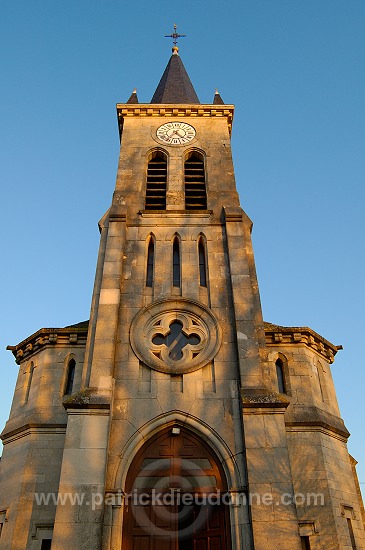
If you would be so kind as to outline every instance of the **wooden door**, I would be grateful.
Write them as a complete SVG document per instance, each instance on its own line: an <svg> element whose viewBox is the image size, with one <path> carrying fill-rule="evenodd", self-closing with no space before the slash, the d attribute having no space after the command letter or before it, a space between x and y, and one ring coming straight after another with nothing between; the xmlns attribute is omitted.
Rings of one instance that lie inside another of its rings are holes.
<svg viewBox="0 0 365 550"><path fill-rule="evenodd" d="M123 525L123 550L230 550L229 507L219 502L219 498L227 489L224 473L217 458L205 442L184 428L180 428L180 433L173 435L171 426L148 441L134 459L127 476L126 489L125 515Z"/></svg>

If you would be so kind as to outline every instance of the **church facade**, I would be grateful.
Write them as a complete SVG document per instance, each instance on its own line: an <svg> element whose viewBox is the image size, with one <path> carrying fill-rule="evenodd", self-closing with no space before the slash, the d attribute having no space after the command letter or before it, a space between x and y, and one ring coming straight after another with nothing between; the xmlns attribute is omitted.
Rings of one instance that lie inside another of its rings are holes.
<svg viewBox="0 0 365 550"><path fill-rule="evenodd" d="M240 205L235 183L230 140L234 109L216 93L212 104L200 104L176 46L150 104L139 104L136 92L117 109L121 146L116 184L110 208L99 223L101 238L89 321L62 328L43 328L15 346L9 346L20 368L9 419L1 435L4 447L0 468L0 550L229 550L309 549L334 550L365 549L364 510L355 469L356 462L349 454L346 445L349 435L339 412L330 366L339 348L308 327L280 327L263 321L251 239L252 222Z"/></svg>

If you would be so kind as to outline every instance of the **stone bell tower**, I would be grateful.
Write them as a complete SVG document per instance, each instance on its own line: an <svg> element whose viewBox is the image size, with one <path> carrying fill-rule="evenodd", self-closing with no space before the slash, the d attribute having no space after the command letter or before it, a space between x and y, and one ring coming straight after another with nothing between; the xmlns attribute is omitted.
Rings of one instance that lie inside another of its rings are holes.
<svg viewBox="0 0 365 550"><path fill-rule="evenodd" d="M173 447L181 440L180 457L187 459L194 456L202 467L206 451L213 454L208 470L202 469L202 476L212 477L211 467L219 468L222 488L238 495L247 490L247 479L240 388L264 388L261 360L264 356L265 338L250 238L251 222L240 208L235 184L230 141L234 107L224 103L217 92L211 105L200 103L175 46L171 57L150 104L140 104L134 91L126 104L117 104L121 146L116 185L111 207L101 222L101 242L83 374L83 391L69 399L65 405L69 414L60 484L62 492L87 492L97 489L112 495L129 487L128 472L145 443L162 435L175 460ZM63 507L57 510L52 548L60 549L71 544L65 529L73 520L72 537L89 538L88 549L100 547L99 528L104 514L103 548L135 548L128 540L141 539L137 526L125 528L129 521L124 502L121 507L114 506L90 512L88 526L71 519L72 512ZM219 549L229 544L250 546L252 537L248 507L226 508L214 533ZM89 425L89 447L74 449L80 439ZM152 533L143 536L154 548L163 544ZM166 548L176 548L176 541L166 536ZM293 509L289 521L298 529ZM85 476L85 463L94 465Z"/></svg>
<svg viewBox="0 0 365 550"><path fill-rule="evenodd" d="M84 550L210 550L287 548L291 550L365 548L362 504L352 459L345 448L348 434L339 413L330 368L338 348L307 327L283 327L263 322L251 240L252 223L240 205L235 183L230 137L235 106L224 103L217 91L212 104L201 104L182 62L176 45L150 104L139 103L135 90L126 104L117 104L121 148L112 205L100 222L101 240L89 323L58 329L43 329L11 349L22 368L17 388L24 401L15 400L9 421L2 435L5 449L0 481L13 497L0 496L0 512L13 527L4 527L4 550L25 549ZM16 479L6 485L18 439L28 437L29 402L38 424L18 465ZM59 450L51 474L43 461L29 458L50 433ZM33 502L34 492L54 490L65 499L41 504ZM293 495L322 494L315 502L297 501ZM216 496L215 505L206 506L194 498L208 495ZM33 370L43 393L32 387ZM45 408L46 394L54 391L52 404ZM35 477L31 489L28 482L31 463ZM154 502L157 493L174 501ZM180 501L184 495L194 499L189 503Z"/></svg>

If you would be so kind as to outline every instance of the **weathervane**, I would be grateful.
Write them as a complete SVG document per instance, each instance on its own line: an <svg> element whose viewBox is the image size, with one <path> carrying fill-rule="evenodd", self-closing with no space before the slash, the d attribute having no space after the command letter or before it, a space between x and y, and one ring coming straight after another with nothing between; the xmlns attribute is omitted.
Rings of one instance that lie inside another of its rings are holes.
<svg viewBox="0 0 365 550"><path fill-rule="evenodd" d="M179 34L175 31L177 31L177 26L178 25L174 24L174 33L170 35L165 35L165 37L173 38L173 43L176 48L177 44L177 39L181 37L186 37L186 35L184 34Z"/></svg>

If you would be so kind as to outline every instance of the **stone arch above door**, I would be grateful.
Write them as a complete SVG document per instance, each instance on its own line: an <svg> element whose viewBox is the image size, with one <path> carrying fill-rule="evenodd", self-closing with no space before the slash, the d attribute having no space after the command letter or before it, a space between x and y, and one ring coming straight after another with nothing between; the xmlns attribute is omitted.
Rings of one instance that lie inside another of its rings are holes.
<svg viewBox="0 0 365 550"><path fill-rule="evenodd" d="M167 427L181 426L185 426L193 433L209 442L209 444L213 451L218 457L222 466L227 480L228 490L238 490L245 485L245 481L242 475L241 469L236 460L235 455L221 436L206 423L200 419L185 412L175 410L162 414L152 419L140 427L129 439L121 451L120 458L113 475L113 485L115 490L125 490L125 485L127 472L135 456L144 443L163 429Z"/></svg>

